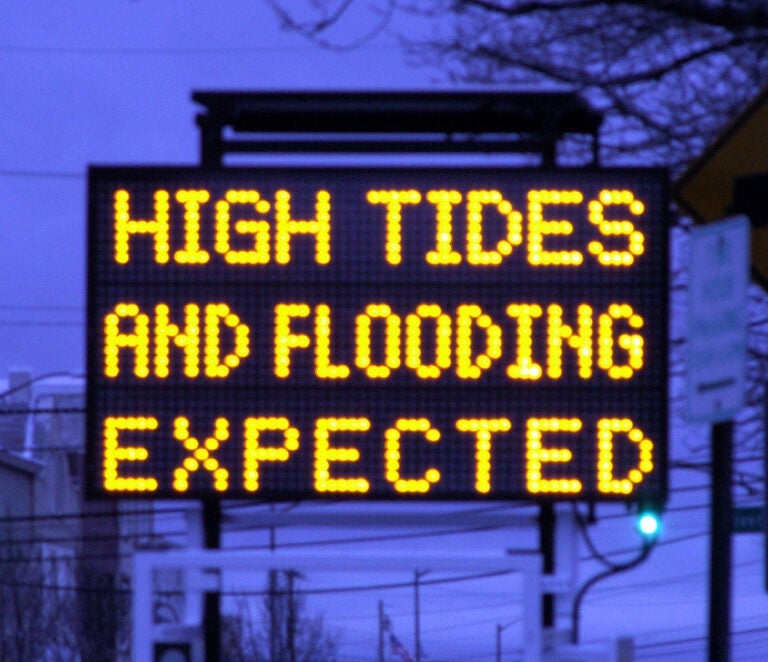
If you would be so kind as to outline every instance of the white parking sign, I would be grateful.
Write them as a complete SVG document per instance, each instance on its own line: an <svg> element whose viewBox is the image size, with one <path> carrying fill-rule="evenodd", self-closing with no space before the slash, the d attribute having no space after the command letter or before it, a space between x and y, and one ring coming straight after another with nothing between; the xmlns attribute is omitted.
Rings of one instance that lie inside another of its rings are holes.
<svg viewBox="0 0 768 662"><path fill-rule="evenodd" d="M688 306L689 329L687 361L687 415L690 420L704 422L729 421L744 404L747 337L747 295L750 231L748 217L741 215L695 228L691 234L689 263L690 275Z"/></svg>

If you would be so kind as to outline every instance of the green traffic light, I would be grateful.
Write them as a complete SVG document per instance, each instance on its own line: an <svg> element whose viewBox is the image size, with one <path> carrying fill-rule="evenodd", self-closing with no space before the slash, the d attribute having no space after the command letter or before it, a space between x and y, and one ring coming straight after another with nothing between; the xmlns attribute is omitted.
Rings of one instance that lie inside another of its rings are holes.
<svg viewBox="0 0 768 662"><path fill-rule="evenodd" d="M659 518L654 513L643 513L638 520L638 527L641 533L646 536L653 536L658 533L660 526Z"/></svg>

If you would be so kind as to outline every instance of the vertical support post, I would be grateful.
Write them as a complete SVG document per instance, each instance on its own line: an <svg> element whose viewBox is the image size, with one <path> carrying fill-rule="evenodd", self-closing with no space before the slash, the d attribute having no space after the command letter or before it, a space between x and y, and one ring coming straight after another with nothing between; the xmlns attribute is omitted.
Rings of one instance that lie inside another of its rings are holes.
<svg viewBox="0 0 768 662"><path fill-rule="evenodd" d="M420 574L418 570L414 570L414 624L415 658L416 662L421 662L420 620L420 599L419 586Z"/></svg>
<svg viewBox="0 0 768 662"><path fill-rule="evenodd" d="M277 602L278 598L277 594L278 588L278 571L275 569L269 569L269 593L268 598L269 620L269 662L278 662L278 655L279 627Z"/></svg>
<svg viewBox="0 0 768 662"><path fill-rule="evenodd" d="M153 600L153 593L151 565L147 562L142 554L135 554L133 560L133 582L132 623L133 627L132 638L132 661L137 662L149 662L152 658L152 649L154 641Z"/></svg>
<svg viewBox="0 0 768 662"><path fill-rule="evenodd" d="M579 563L579 543L574 510L574 508L556 509L555 536L555 566L558 576L564 580L563 591L555 596L555 606L554 623L570 623L572 602L577 590Z"/></svg>
<svg viewBox="0 0 768 662"><path fill-rule="evenodd" d="M384 634L386 627L386 617L384 612L383 601L379 600L378 605L378 651L377 662L384 662L384 652L385 648L384 639Z"/></svg>
<svg viewBox="0 0 768 662"><path fill-rule="evenodd" d="M190 573L198 574L196 570L191 570L187 567L184 571L185 581L185 603L183 624L198 627L204 622L204 594L196 590L189 590L193 585L190 578ZM205 546L203 520L201 507L196 502L195 507L188 508L185 513L187 534L186 539L186 546L190 549L201 549Z"/></svg>
<svg viewBox="0 0 768 662"><path fill-rule="evenodd" d="M501 662L502 656L502 644L501 637L503 629L501 624L496 624L496 662Z"/></svg>
<svg viewBox="0 0 768 662"><path fill-rule="evenodd" d="M200 145L201 165L205 167L221 167L223 159L222 144L223 137L222 136L223 126L219 120L210 114L206 115L199 115L197 119L198 126L200 127Z"/></svg>
<svg viewBox="0 0 768 662"><path fill-rule="evenodd" d="M278 646L280 635L280 625L278 619L278 571L270 568L268 577L269 587L268 601L269 619L269 662L279 662L278 657ZM269 527L269 547L270 551L275 551L276 547L276 534L275 525ZM270 509L272 513L275 509L274 504L270 504Z"/></svg>
<svg viewBox="0 0 768 662"><path fill-rule="evenodd" d="M415 650L415 662L422 662L422 652L420 632L420 578L428 574L429 570L424 571L414 570L414 628Z"/></svg>
<svg viewBox="0 0 768 662"><path fill-rule="evenodd" d="M220 596L219 592L206 592L203 597L203 628L205 655L205 660L215 660L220 658L221 638L221 627ZM200 159L202 167L218 167L222 166L221 141L222 126L209 115L199 115L197 121L200 131ZM201 503L202 507L202 524L205 549L220 549L221 535L221 502L216 499L202 499Z"/></svg>
<svg viewBox="0 0 768 662"><path fill-rule="evenodd" d="M592 136L592 154L593 166L596 168L600 167L600 150L598 134L596 131Z"/></svg>
<svg viewBox="0 0 768 662"><path fill-rule="evenodd" d="M557 137L550 131L548 131L544 138L544 142L542 146L542 168L551 169L556 167L556 149Z"/></svg>
<svg viewBox="0 0 768 662"><path fill-rule="evenodd" d="M287 634L287 639L289 658L289 662L297 662L296 651L296 617L297 619L294 591L294 580L300 574L294 570L287 570L286 574L288 585L288 595Z"/></svg>
<svg viewBox="0 0 768 662"><path fill-rule="evenodd" d="M220 592L206 592L204 596L204 628L205 656L206 660L213 660L220 659L221 626L220 603ZM221 501L214 499L204 499L202 503L202 513L205 549L219 549L221 534Z"/></svg>
<svg viewBox="0 0 768 662"><path fill-rule="evenodd" d="M541 503L538 522L539 526L539 539L543 565L542 569L543 575L553 575L555 571L555 512L553 503ZM542 627L555 628L555 595L551 593L544 593L542 597Z"/></svg>
<svg viewBox="0 0 768 662"><path fill-rule="evenodd" d="M529 558L527 563L522 564L523 559L519 559L523 572L523 620L525 648L523 662L542 662L542 630L540 617L542 609L541 580L542 571L541 554L534 554Z"/></svg>
<svg viewBox="0 0 768 662"><path fill-rule="evenodd" d="M713 423L711 434L711 513L709 617L709 662L728 662L730 641L730 590L731 570L732 462L733 421Z"/></svg>

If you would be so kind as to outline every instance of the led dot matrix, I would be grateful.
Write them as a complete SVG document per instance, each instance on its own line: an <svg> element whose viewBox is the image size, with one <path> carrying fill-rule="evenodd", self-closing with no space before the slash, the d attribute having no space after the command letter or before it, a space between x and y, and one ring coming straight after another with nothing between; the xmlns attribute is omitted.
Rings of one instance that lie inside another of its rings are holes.
<svg viewBox="0 0 768 662"><path fill-rule="evenodd" d="M664 185L660 172L627 170L541 172L491 168L278 168L263 169L94 168L91 176L89 326L89 374L93 395L88 420L92 491L121 495L289 498L545 498L631 499L663 493L665 486L667 272Z"/></svg>

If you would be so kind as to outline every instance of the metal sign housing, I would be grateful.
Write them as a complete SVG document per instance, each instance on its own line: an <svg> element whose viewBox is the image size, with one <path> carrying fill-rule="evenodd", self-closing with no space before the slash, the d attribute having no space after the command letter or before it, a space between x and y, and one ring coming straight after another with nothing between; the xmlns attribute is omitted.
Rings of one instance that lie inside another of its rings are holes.
<svg viewBox="0 0 768 662"><path fill-rule="evenodd" d="M474 499L479 498L626 500L664 497L666 489L668 239L666 178L663 170L527 170L473 167L407 168L273 168L93 167L89 179L88 362L88 489L91 496L254 498Z"/></svg>

